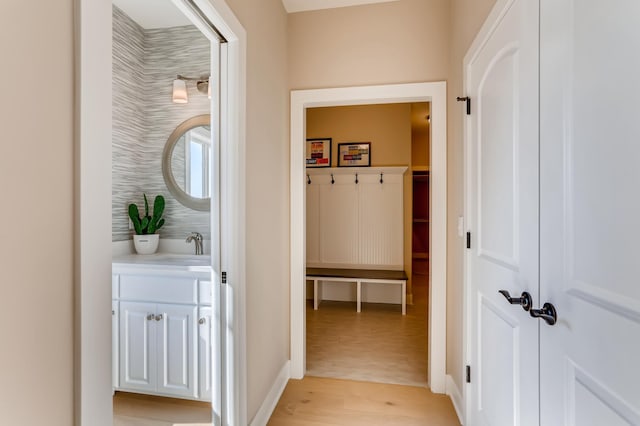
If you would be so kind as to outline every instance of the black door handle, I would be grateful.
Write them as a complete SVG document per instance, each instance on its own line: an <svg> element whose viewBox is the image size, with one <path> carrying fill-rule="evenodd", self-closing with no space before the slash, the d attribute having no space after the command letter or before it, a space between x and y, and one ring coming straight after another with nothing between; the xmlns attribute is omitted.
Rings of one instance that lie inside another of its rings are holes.
<svg viewBox="0 0 640 426"><path fill-rule="evenodd" d="M529 311L532 305L532 299L531 295L527 292L523 292L519 298L511 297L507 290L499 290L499 293L503 295L507 300L510 304L519 305L526 311Z"/></svg>
<svg viewBox="0 0 640 426"><path fill-rule="evenodd" d="M548 325L552 326L556 323L557 319L557 313L555 308L553 304L546 302L541 309L531 309L530 312L531 317L543 319Z"/></svg>

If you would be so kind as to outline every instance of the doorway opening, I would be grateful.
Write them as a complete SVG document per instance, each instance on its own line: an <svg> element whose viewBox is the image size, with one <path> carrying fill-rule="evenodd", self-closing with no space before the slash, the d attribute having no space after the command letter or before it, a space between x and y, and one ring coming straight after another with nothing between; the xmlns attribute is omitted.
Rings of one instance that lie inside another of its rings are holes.
<svg viewBox="0 0 640 426"><path fill-rule="evenodd" d="M105 232L97 232L87 225L98 218L104 223L111 223L111 164L104 159L111 157L112 113L112 5L86 0L80 0L76 23L79 41L77 45L77 91L78 95L76 161L77 236L76 247L76 371L76 423L81 424L95 424L96 419L112 424L112 365L109 317L95 314L104 311L112 296L111 275L113 245L111 227ZM217 356L209 377L216 389L208 406L214 424L246 424L246 382L244 270L244 225L234 219L244 214L244 159L238 154L244 151L244 126L246 33L224 1L177 0L172 1L210 41L224 39L226 43L211 43L212 69L221 70L208 82L218 88L221 108L211 106L210 114L219 124L219 145L218 173L211 173L210 185L219 185L220 204L225 209L212 210L208 220L213 241L217 239L224 248L219 256L212 256L210 279L212 292L205 292L220 308L212 329L210 350ZM230 278L230 286L220 287L220 271L225 271ZM216 231L219 223L226 224L223 232ZM171 104L171 85L165 94ZM162 320L162 315L154 315L154 321Z"/></svg>
<svg viewBox="0 0 640 426"><path fill-rule="evenodd" d="M291 308L291 377L300 379L306 374L306 304L305 291L306 243L305 220L306 214L305 187L307 183L304 164L305 156L306 114L308 108L336 106L427 102L431 102L431 133L432 139L430 148L432 187L430 192L431 202L431 259L429 296L428 383L433 392L445 393L446 309L446 119L446 82L391 85L293 91L291 101Z"/></svg>
<svg viewBox="0 0 640 426"><path fill-rule="evenodd" d="M329 272L335 268L348 269L349 274L362 270L376 270L380 275L388 271L406 273L407 281L403 288L396 283L309 280L306 284L306 311L307 375L419 386L427 385L427 323L428 269L424 268L418 276L413 271L412 235L421 234L429 222L412 220L412 205L428 206L428 201L415 199L413 173L428 169L429 118L427 102L418 102L308 108L306 112L306 137L307 141L306 166L306 266L316 271ZM360 160L344 160L347 147L350 153L359 147L367 151ZM356 300L360 300L361 312L356 309ZM428 196L428 192L419 192L417 196ZM406 291L403 299L400 293Z"/></svg>
<svg viewBox="0 0 640 426"><path fill-rule="evenodd" d="M219 69L215 69L218 40L211 41L169 0L146 5L144 0L130 1L114 0L112 20L113 57L112 162L112 204L113 286L112 305L113 415L115 424L125 426L155 419L170 422L188 422L213 423L212 396L221 392L213 381L220 378L218 355L221 351L219 332L212 323L220 308L219 297L213 298L200 293L212 292L210 286L203 287L199 284L213 282L219 274L220 241L213 217L219 217L219 120L213 109L217 103ZM159 235L159 248L144 251L146 266L136 265L140 260L139 240L148 238L146 233ZM183 279L197 280L200 288L191 304L185 297L190 292L179 283ZM179 272L185 261L197 263L203 270L192 273ZM157 285L163 281L173 295L161 296ZM136 288L147 284L155 287L143 291ZM137 205L137 212L131 212L131 205ZM139 286L131 282L140 279ZM159 256L170 257L170 262ZM132 249L132 232L135 244Z"/></svg>

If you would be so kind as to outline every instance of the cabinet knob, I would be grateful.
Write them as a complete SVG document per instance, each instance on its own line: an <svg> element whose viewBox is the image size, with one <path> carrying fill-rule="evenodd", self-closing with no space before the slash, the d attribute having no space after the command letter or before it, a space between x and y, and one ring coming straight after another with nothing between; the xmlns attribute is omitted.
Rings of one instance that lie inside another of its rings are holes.
<svg viewBox="0 0 640 426"><path fill-rule="evenodd" d="M206 323L206 319L204 318L200 318L198 322L201 326L202 325Z"/></svg>
<svg viewBox="0 0 640 426"><path fill-rule="evenodd" d="M148 321L149 319L149 321L154 319L154 315L152 314L148 314L146 318Z"/></svg>
<svg viewBox="0 0 640 426"><path fill-rule="evenodd" d="M160 315L156 315L155 318L156 321L159 321L163 319L163 314L158 314Z"/></svg>
<svg viewBox="0 0 640 426"><path fill-rule="evenodd" d="M112 316L115 315L115 310L112 310Z"/></svg>

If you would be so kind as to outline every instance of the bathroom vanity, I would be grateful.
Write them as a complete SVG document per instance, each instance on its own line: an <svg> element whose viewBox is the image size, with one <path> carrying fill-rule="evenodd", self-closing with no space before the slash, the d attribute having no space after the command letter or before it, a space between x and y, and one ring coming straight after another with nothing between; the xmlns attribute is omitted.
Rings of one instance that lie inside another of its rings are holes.
<svg viewBox="0 0 640 426"><path fill-rule="evenodd" d="M156 254L152 255L128 255L114 258L112 265L113 386L115 390L207 401L211 401L211 372L212 364L211 341L212 330L211 323L211 270L209 256Z"/></svg>

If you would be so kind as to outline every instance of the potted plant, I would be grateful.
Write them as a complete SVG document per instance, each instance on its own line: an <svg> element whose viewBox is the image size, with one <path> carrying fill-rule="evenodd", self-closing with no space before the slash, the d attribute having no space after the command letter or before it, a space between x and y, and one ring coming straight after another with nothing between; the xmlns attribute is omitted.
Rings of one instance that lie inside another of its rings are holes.
<svg viewBox="0 0 640 426"><path fill-rule="evenodd" d="M135 234L133 238L135 249L138 254L152 254L157 251L159 240L159 236L156 232L164 225L165 221L162 217L165 205L165 201L163 195L157 195L154 200L153 211L152 215L149 214L149 204L145 193L144 195L145 214L141 218L137 205L132 203L128 207L128 213L134 227Z"/></svg>

